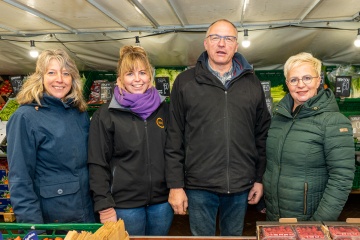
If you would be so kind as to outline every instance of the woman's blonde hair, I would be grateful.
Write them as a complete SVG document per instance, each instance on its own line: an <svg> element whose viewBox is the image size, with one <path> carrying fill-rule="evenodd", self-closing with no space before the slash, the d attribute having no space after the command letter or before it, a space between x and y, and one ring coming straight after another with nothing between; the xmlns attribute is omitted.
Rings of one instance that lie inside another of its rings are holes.
<svg viewBox="0 0 360 240"><path fill-rule="evenodd" d="M149 61L148 56L146 52L142 47L138 46L125 46L120 49L120 57L118 61L117 68L117 73L119 81L118 80L120 90L125 89L123 83L123 78L126 73L130 71L133 71L141 66L142 64L145 68L145 70L150 77L150 86L154 85L153 84L154 77L153 76L153 68Z"/></svg>
<svg viewBox="0 0 360 240"><path fill-rule="evenodd" d="M39 56L36 64L36 68L35 72L26 79L20 91L17 95L17 100L19 104L28 104L34 102L41 106L40 98L41 99L45 91L44 84L44 76L46 73L51 60L55 59L60 64L61 68L65 68L70 74L72 78L72 84L70 92L65 96L65 101L72 99L73 106L77 108L82 112L86 111L87 107L86 101L83 96L82 87L83 84L81 80L79 72L74 61L70 57L67 52L61 49L54 50L44 50Z"/></svg>
<svg viewBox="0 0 360 240"><path fill-rule="evenodd" d="M304 63L309 63L314 69L318 75L319 77L321 73L321 61L313 56L312 54L305 52L301 52L301 53L291 56L286 62L284 66L284 75L286 79L289 71L293 68L298 66Z"/></svg>

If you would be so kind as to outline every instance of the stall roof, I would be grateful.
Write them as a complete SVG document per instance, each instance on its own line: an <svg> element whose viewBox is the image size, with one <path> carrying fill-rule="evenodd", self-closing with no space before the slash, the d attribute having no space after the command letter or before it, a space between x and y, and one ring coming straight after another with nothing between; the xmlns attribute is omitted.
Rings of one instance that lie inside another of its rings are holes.
<svg viewBox="0 0 360 240"><path fill-rule="evenodd" d="M119 48L124 45L135 44L135 37L139 35L140 45L146 49L154 66L191 66L195 64L198 57L204 49L203 41L207 27L216 19L225 18L231 21L238 27L239 41L243 40L244 30L248 29L251 46L245 49L240 44L238 49L256 69L281 69L287 57L302 51L310 52L323 61L324 65L345 64L360 64L360 48L356 48L353 43L360 27L360 0L222 0L113 0L1 0L0 5L0 75L28 74L34 71L36 60L29 56L30 40L34 40L39 51L50 48L65 48L76 61L80 70L115 70L119 54Z"/></svg>

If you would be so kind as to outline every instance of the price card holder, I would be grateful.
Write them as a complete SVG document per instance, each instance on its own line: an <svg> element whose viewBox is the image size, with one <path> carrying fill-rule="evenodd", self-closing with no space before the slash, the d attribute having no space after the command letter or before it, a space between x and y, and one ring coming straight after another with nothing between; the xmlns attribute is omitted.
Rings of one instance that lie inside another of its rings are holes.
<svg viewBox="0 0 360 240"><path fill-rule="evenodd" d="M349 116L349 118L351 122L353 130L353 134L354 138L356 138L360 139L360 115L355 115L357 116Z"/></svg>
<svg viewBox="0 0 360 240"><path fill-rule="evenodd" d="M336 76L335 89L335 97L349 97L350 95L351 78L353 77L349 76Z"/></svg>
<svg viewBox="0 0 360 240"><path fill-rule="evenodd" d="M325 80L324 73L325 72L321 71L320 76L320 84L319 89L324 89Z"/></svg>
<svg viewBox="0 0 360 240"><path fill-rule="evenodd" d="M268 98L271 96L271 82L269 81L261 81L262 86L264 91L265 97Z"/></svg>
<svg viewBox="0 0 360 240"><path fill-rule="evenodd" d="M162 96L170 96L170 82L169 77L155 77L155 86L156 88Z"/></svg>
<svg viewBox="0 0 360 240"><path fill-rule="evenodd" d="M14 95L18 95L17 94L20 90L22 86L24 79L24 77L22 76L10 76L10 81L13 89Z"/></svg>
<svg viewBox="0 0 360 240"><path fill-rule="evenodd" d="M271 97L266 97L265 99L267 106L269 112L271 116L273 115L272 112L273 112L272 108L273 110L273 98Z"/></svg>
<svg viewBox="0 0 360 240"><path fill-rule="evenodd" d="M104 101L105 102L110 101L112 97L112 93L114 92L115 83L113 82L104 82L100 84L100 100Z"/></svg>

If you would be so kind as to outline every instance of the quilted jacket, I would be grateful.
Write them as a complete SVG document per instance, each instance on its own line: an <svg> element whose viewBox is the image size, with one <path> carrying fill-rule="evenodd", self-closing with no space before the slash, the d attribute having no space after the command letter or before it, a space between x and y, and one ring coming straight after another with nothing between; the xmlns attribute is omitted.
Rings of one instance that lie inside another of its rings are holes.
<svg viewBox="0 0 360 240"><path fill-rule="evenodd" d="M296 218L301 221L311 220L318 221L336 221L347 199L352 186L355 166L354 161L355 152L352 134L352 127L350 121L340 112L334 96L331 90L319 90L317 95L301 105L292 113L293 100L289 94L282 99L276 107L268 135L267 144L267 165L263 180L267 213L267 220L274 221L286 217Z"/></svg>

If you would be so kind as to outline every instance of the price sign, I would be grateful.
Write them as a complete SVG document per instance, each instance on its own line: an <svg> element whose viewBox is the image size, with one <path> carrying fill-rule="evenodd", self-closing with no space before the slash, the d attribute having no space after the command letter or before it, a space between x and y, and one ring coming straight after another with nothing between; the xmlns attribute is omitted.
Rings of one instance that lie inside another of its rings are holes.
<svg viewBox="0 0 360 240"><path fill-rule="evenodd" d="M273 98L271 97L266 97L265 99L267 106L269 112L272 117L273 100Z"/></svg>
<svg viewBox="0 0 360 240"><path fill-rule="evenodd" d="M23 76L10 76L10 80L13 90L14 94L16 95L20 90L22 86L23 82Z"/></svg>
<svg viewBox="0 0 360 240"><path fill-rule="evenodd" d="M115 86L113 82L102 82L100 86L100 99L105 102L109 101L111 100L114 87Z"/></svg>
<svg viewBox="0 0 360 240"><path fill-rule="evenodd" d="M170 96L170 84L169 77L155 77L155 86L156 88L162 96Z"/></svg>
<svg viewBox="0 0 360 240"><path fill-rule="evenodd" d="M349 97L350 95L351 78L353 78L350 76L336 76L335 89L335 96L338 97Z"/></svg>
<svg viewBox="0 0 360 240"><path fill-rule="evenodd" d="M349 116L349 118L351 122L353 130L353 136L359 139L360 139L360 115L356 116Z"/></svg>
<svg viewBox="0 0 360 240"><path fill-rule="evenodd" d="M262 86L264 91L265 97L268 98L271 96L271 82L269 81L261 81Z"/></svg>

